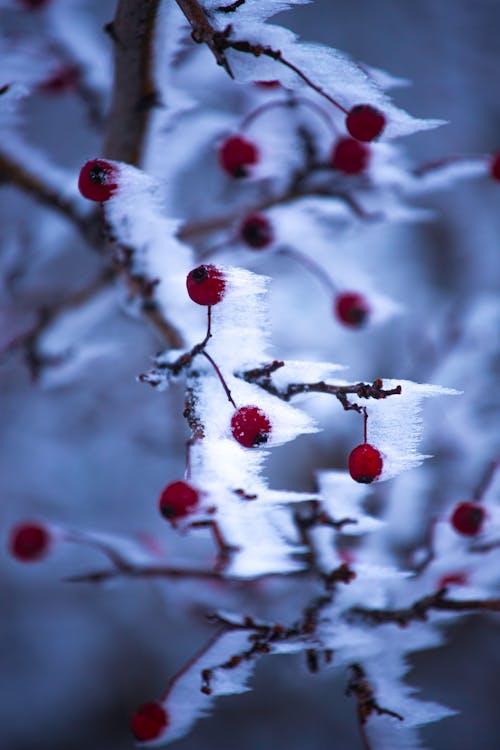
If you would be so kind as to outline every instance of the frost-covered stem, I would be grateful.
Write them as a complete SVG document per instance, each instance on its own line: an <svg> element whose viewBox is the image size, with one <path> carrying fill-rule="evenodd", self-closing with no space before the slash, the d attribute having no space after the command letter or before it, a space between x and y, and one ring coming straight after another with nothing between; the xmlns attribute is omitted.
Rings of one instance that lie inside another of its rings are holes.
<svg viewBox="0 0 500 750"><path fill-rule="evenodd" d="M118 578L161 578L211 580L234 582L251 585L253 581L262 579L287 576L288 577L303 577L307 571L295 571L276 573L263 573L244 580L237 576L233 576L218 570L196 569L157 565L138 565L130 564L125 568L110 568L97 570L66 577L62 580L72 583L97 583Z"/></svg>
<svg viewBox="0 0 500 750"><path fill-rule="evenodd" d="M204 9L197 0L176 0L179 7L191 25L192 31L191 35L194 42L198 44L206 43L216 60L218 65L222 66L231 77L233 77L231 69L222 49L220 48L219 37L222 36L212 25L208 19Z"/></svg>
<svg viewBox="0 0 500 750"><path fill-rule="evenodd" d="M347 614L348 618L359 617L375 625L391 623L404 627L411 621L426 621L430 610L454 612L500 612L500 599L472 599L454 600L446 598L447 589L443 588L430 595L421 598L408 607L399 609L373 609L361 607L352 608Z"/></svg>
<svg viewBox="0 0 500 750"><path fill-rule="evenodd" d="M104 156L110 159L121 161L137 166L141 164L150 116L152 108L158 105L158 96L152 70L154 33L157 14L160 0L119 0L114 18L107 28L114 45L114 77L111 104L106 131L104 150Z"/></svg>
<svg viewBox="0 0 500 750"><path fill-rule="evenodd" d="M5 352L24 349L25 357L33 382L37 380L41 369L47 364L58 364L51 358L46 356L40 351L39 340L42 335L53 323L58 316L69 310L81 307L85 304L100 291L108 286L115 277L113 269L106 267L98 273L96 277L88 284L59 301L51 305L41 306L38 310L36 323L27 330L11 339L1 351Z"/></svg>
<svg viewBox="0 0 500 750"><path fill-rule="evenodd" d="M36 201L56 210L67 218L79 231L94 249L101 251L102 239L99 233L99 225L97 213L85 216L80 214L73 201L65 197L51 185L43 180L41 176L32 172L26 165L21 163L4 151L0 151L0 182L10 183L31 195Z"/></svg>
<svg viewBox="0 0 500 750"><path fill-rule="evenodd" d="M360 733L365 750L370 750L371 746L366 731L365 726L368 719L374 713L379 716L386 715L403 722L404 717L398 713L389 709L380 706L377 701L373 690L367 678L364 670L360 664L355 663L350 665L351 675L346 690L347 695L354 695L357 701L357 714Z"/></svg>
<svg viewBox="0 0 500 750"><path fill-rule="evenodd" d="M322 381L311 383L292 383L282 389L272 383L271 374L286 364L282 361L276 360L263 367L234 374L248 382L257 385L269 393L285 401L289 401L294 396L306 393L324 393L334 395L341 403L345 410L354 410L362 414L364 407L350 402L347 397L350 393L360 398L380 400L393 395L399 395L403 392L400 384L392 389L383 390L383 380L377 379L371 384L360 383L352 385L339 385L329 384Z"/></svg>
<svg viewBox="0 0 500 750"><path fill-rule="evenodd" d="M236 410L237 406L232 397L231 392L218 366L211 356L205 350L201 352L204 357L209 361L213 368L224 390L229 401Z"/></svg>
<svg viewBox="0 0 500 750"><path fill-rule="evenodd" d="M473 494L473 500L476 502L480 502L483 498L488 488L494 477L496 472L500 466L500 458L497 458L490 463L485 472L477 486Z"/></svg>

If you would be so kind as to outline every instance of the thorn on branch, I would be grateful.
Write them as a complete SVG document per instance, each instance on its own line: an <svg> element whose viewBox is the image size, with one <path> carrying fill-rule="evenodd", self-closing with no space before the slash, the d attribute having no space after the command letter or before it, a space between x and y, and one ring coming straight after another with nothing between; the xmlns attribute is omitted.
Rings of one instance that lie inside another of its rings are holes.
<svg viewBox="0 0 500 750"><path fill-rule="evenodd" d="M235 0L235 1L226 6L222 5L215 8L214 10L218 12L225 13L233 13L241 6L245 3L245 0Z"/></svg>

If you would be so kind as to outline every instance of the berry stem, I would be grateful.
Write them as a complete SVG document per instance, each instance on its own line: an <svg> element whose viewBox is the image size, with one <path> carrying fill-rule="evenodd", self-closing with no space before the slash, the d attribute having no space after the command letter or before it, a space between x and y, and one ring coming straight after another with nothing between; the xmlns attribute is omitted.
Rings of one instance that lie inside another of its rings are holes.
<svg viewBox="0 0 500 750"><path fill-rule="evenodd" d="M310 258L301 252L291 248L284 248L279 251L281 255L289 257L306 268L311 273L317 277L330 293L336 294L338 290L337 287L331 278L322 267Z"/></svg>
<svg viewBox="0 0 500 750"><path fill-rule="evenodd" d="M218 366L210 355L204 350L201 353L211 364L219 379L229 401L236 410L237 406L232 397L231 392Z"/></svg>
<svg viewBox="0 0 500 750"><path fill-rule="evenodd" d="M318 115L326 125L330 132L337 133L337 129L334 123L328 114L316 103L304 98L296 96L292 91L286 99L275 100L266 102L261 105L248 114L241 122L239 130L242 132L249 127L251 123L263 114L274 108L296 108L300 106L307 107Z"/></svg>
<svg viewBox="0 0 500 750"><path fill-rule="evenodd" d="M363 429L363 433L364 443L367 444L367 431L368 415L366 407L363 407L363 422L364 420Z"/></svg>
<svg viewBox="0 0 500 750"><path fill-rule="evenodd" d="M474 502L481 502L500 465L500 458L497 458L490 463L476 488L473 494L473 498L472 498Z"/></svg>

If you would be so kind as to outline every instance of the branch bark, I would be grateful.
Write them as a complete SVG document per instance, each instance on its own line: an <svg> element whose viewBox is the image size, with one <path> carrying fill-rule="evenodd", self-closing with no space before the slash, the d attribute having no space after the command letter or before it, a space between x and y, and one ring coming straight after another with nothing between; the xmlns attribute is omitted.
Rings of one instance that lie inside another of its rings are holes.
<svg viewBox="0 0 500 750"><path fill-rule="evenodd" d="M154 31L160 0L119 0L113 21L105 27L114 43L114 77L112 98L105 138L104 155L108 158L128 163L137 166L141 164L151 111L159 102L152 71Z"/></svg>

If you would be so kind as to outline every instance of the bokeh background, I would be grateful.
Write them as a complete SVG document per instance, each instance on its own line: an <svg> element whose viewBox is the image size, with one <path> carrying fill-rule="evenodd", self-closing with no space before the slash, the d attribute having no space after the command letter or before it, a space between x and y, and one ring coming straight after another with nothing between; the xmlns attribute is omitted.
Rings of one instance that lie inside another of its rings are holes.
<svg viewBox="0 0 500 750"><path fill-rule="evenodd" d="M159 345L143 324L114 309L92 333L94 342L113 345L112 352L83 368L75 380L50 387L31 383L21 355L2 356L0 363L0 532L0 747L9 750L123 750L134 746L127 724L135 706L162 693L172 675L203 645L212 631L204 619L204 603L227 594L182 582L126 581L104 586L68 584L63 577L101 563L98 554L67 545L39 565L21 566L8 557L5 544L11 523L29 517L128 534L145 533L159 538L171 561L206 553L208 541L179 540L156 514L156 499L163 484L183 471L185 430L181 386L161 395L135 381ZM354 378L368 379L380 375L428 380L464 390L468 407L450 407L450 414L430 415L426 446L440 458L426 476L426 502L436 508L469 497L495 450L494 348L498 330L498 249L500 233L500 187L485 176L418 199L436 212L434 221L376 229L366 238L385 269L385 291L404 301L410 312L402 321L353 341L337 330L318 350L318 356L351 365ZM319 0L277 18L305 38L334 46L365 62L414 82L394 94L398 104L418 116L449 120L447 126L406 139L404 145L415 165L455 153L488 154L500 147L499 47L500 4L494 0L401 3L397 0L332 2ZM251 694L220 699L215 714L174 746L180 750L361 749L352 702L345 695L346 674L333 671L310 676L299 656L264 659L257 667ZM498 706L500 664L498 618L471 617L449 631L448 646L412 657L411 683L422 689L422 695L459 710L459 715L422 730L428 747L495 750L499 747ZM38 305L78 287L97 268L94 256L64 221L6 184L0 185L0 261L10 272L12 254L22 259L14 287L1 286L0 313L4 339L14 326L28 325ZM76 176L82 161L100 151L100 137L88 127L82 106L69 95L48 98L37 94L24 105L22 128L27 139ZM339 426L337 406L334 448L331 426L278 451L269 464L273 487L310 488L314 466L338 466L353 435L352 419ZM114 1L90 0L83 5L102 49L102 68L111 64L109 41L101 27L113 17ZM7 28L19 32L26 24L9 2L0 7ZM448 352L445 343L451 322L458 327L460 344ZM314 280L305 280L299 294L315 298ZM260 591L263 612L278 592ZM407 479L403 487L411 499L419 485ZM325 311L314 308L310 313L320 322ZM426 356L413 356L424 341ZM236 589L227 601L244 596ZM279 292L273 313L279 316Z"/></svg>

